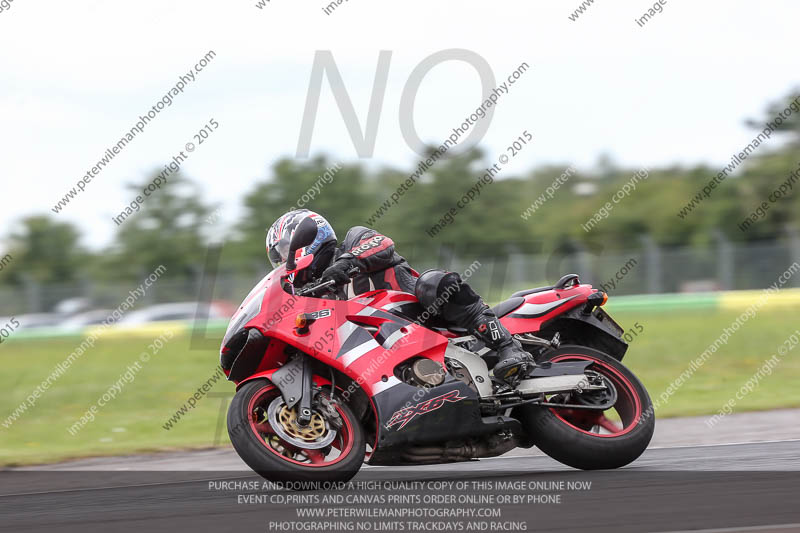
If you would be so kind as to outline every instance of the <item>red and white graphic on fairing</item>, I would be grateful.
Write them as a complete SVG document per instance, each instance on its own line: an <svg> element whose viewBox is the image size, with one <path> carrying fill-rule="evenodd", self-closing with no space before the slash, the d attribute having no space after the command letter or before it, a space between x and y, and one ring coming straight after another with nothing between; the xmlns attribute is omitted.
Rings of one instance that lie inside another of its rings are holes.
<svg viewBox="0 0 800 533"><path fill-rule="evenodd" d="M394 413L386 425L387 429L399 423L398 431L404 427L414 418L419 415L427 414L440 408L447 402L454 403L467 398L459 395L458 390L452 390L452 391L410 407L399 410Z"/></svg>

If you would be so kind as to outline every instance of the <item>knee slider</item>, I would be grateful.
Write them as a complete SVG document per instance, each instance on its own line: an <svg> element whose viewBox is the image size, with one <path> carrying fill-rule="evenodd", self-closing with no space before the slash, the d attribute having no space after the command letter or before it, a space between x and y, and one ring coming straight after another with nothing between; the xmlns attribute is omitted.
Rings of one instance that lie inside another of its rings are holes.
<svg viewBox="0 0 800 533"><path fill-rule="evenodd" d="M444 270L432 269L424 272L420 275L415 284L414 293L421 304L432 313L437 313L440 307L436 304L439 290L439 286L442 279L447 274Z"/></svg>
<svg viewBox="0 0 800 533"><path fill-rule="evenodd" d="M436 269L425 271L418 279L415 286L415 295L424 307L438 314L450 307L462 307L472 305L480 302L480 298L469 285L463 282L457 273Z"/></svg>

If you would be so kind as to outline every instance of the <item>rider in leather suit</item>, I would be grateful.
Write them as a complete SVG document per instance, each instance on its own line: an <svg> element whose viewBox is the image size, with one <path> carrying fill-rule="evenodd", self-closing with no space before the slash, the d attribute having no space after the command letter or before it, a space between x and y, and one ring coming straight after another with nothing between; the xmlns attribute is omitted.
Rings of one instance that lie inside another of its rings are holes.
<svg viewBox="0 0 800 533"><path fill-rule="evenodd" d="M496 352L498 361L493 370L495 377L507 381L514 378L524 363L533 366L533 360L480 297L457 273L436 269L417 275L404 258L396 253L393 241L388 237L363 226L350 228L341 244L337 244L336 236L330 224L320 215L304 208L285 213L268 229L266 241L268 256L275 267L286 261L289 243L294 230L303 219L310 217L317 223L317 237L313 244L303 249L302 254L314 253L312 265L302 273L303 279L295 282L301 284L320 279L331 279L342 288L342 296L352 297L374 289L394 289L414 294L425 308L451 325L464 328ZM359 270L351 280L353 266Z"/></svg>

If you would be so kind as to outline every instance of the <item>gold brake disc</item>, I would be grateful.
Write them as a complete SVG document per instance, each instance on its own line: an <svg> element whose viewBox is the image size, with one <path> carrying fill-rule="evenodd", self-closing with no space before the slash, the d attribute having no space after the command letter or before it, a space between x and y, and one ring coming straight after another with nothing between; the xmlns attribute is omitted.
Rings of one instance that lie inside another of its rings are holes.
<svg viewBox="0 0 800 533"><path fill-rule="evenodd" d="M279 439L284 441L287 445L301 449L324 449L332 443L339 433L329 425L322 413L314 411L307 426L301 426L298 421L297 406L288 408L281 396L276 396L268 406L265 420L271 427Z"/></svg>
<svg viewBox="0 0 800 533"><path fill-rule="evenodd" d="M308 425L304 427L299 425L297 420L296 407L290 409L284 404L277 414L277 419L286 433L295 438L310 442L316 441L325 435L326 431L326 426L323 418L319 413L314 412Z"/></svg>

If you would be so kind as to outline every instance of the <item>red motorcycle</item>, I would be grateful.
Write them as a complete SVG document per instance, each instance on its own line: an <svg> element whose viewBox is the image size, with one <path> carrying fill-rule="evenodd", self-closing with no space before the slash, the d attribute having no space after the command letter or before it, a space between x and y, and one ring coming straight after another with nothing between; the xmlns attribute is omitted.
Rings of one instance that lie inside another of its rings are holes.
<svg viewBox="0 0 800 533"><path fill-rule="evenodd" d="M538 362L511 384L492 377L493 353L465 331L439 323L410 293L378 289L344 301L331 295L331 282L317 282L296 290L291 281L313 261L311 254L295 261L296 251L313 243L317 226L308 218L295 231L287 264L278 267L257 284L234 315L222 342L221 367L238 388L228 411L228 431L235 450L252 469L272 481L341 482L355 476L363 461L373 465L413 465L456 462L501 455L515 448L536 446L561 463L582 469L620 468L638 458L650 442L654 429L653 407L647 392L637 377L620 362L627 348L622 329L602 308L608 295L580 282L574 273L563 277L555 285L521 291L493 308L499 318Z"/></svg>

